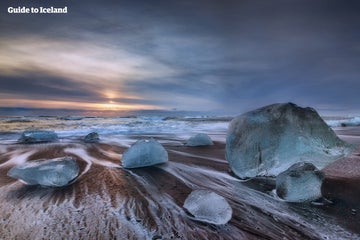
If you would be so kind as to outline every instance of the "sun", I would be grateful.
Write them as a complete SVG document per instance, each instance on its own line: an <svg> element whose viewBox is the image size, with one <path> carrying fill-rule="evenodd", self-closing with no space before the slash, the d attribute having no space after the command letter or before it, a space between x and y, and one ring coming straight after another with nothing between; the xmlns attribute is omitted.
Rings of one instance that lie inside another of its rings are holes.
<svg viewBox="0 0 360 240"><path fill-rule="evenodd" d="M117 110L121 107L120 106L111 100L109 101L107 102L109 103L106 103L102 104L102 108L105 110Z"/></svg>

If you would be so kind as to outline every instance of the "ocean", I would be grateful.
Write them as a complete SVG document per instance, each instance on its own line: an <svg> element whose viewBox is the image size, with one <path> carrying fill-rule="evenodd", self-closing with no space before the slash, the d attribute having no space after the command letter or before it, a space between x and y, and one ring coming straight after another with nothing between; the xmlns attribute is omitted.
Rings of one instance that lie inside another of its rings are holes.
<svg viewBox="0 0 360 240"><path fill-rule="evenodd" d="M209 133L216 141L225 141L225 136L228 125L232 118L228 116L216 116L202 115L198 112L157 111L108 112L61 111L28 110L12 111L0 111L0 139L4 143L14 143L24 130L51 130L56 132L62 141L71 140L83 137L91 132L97 132L103 141L110 141L119 138L123 139L127 136L139 135L154 136L164 135L168 136L173 135L181 139L188 139L192 134L204 132ZM68 115L71 113L76 115Z"/></svg>
<svg viewBox="0 0 360 240"><path fill-rule="evenodd" d="M7 108L0 108L0 140L4 143L15 143L22 131L35 129L42 130L51 130L56 132L62 141L80 138L91 132L97 132L104 142L120 138L124 139L127 136L139 135L150 136L173 136L184 140L197 133L208 133L214 140L224 142L228 126L233 116L212 114L200 112L180 111L149 110L137 111L95 111L44 109ZM341 135L345 131L355 131L360 124L360 117L353 117L339 116L337 117L323 117L326 123ZM357 136L354 136L350 141L358 142ZM349 140L349 133L345 133L346 136Z"/></svg>

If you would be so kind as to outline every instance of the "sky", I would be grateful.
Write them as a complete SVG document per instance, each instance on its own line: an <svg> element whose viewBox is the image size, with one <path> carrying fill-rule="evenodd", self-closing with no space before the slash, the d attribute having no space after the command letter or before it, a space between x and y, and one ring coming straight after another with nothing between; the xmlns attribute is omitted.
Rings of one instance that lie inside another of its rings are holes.
<svg viewBox="0 0 360 240"><path fill-rule="evenodd" d="M0 107L12 107L115 110L153 109L207 111L235 114L277 102L293 102L301 106L312 106L321 113L329 115L349 114L360 116L360 2L355 0L220 0L145 0L141 1L101 0L1 0L0 8ZM7 14L8 7L36 7L67 7L68 14Z"/></svg>

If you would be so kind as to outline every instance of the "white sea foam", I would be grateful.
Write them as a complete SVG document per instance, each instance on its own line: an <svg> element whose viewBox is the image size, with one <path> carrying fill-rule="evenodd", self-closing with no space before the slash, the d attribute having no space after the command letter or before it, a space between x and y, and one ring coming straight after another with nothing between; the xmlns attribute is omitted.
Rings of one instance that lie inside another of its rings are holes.
<svg viewBox="0 0 360 240"><path fill-rule="evenodd" d="M90 156L87 151L79 146L79 148L65 148L64 151L66 153L70 153L75 155L83 159L83 160L87 162L87 165L85 169L81 174L82 175L86 173L90 168L92 164L96 164L112 168L116 168L121 167L118 165L103 159L98 159Z"/></svg>
<svg viewBox="0 0 360 240"><path fill-rule="evenodd" d="M11 156L9 160L4 163L0 164L0 167L11 165L17 165L25 163L28 160L29 156L30 156L36 152L36 150L29 151L19 150L15 150L8 153Z"/></svg>
<svg viewBox="0 0 360 240"><path fill-rule="evenodd" d="M8 148L7 146L1 145L0 146L0 154L6 153Z"/></svg>
<svg viewBox="0 0 360 240"><path fill-rule="evenodd" d="M102 149L99 149L101 153L108 157L113 159L117 159L120 160L122 156L122 154L117 153L113 151L108 150L106 151Z"/></svg>
<svg viewBox="0 0 360 240"><path fill-rule="evenodd" d="M326 123L331 127L351 126L360 126L360 116L355 116L357 117L349 117L345 118L333 119L325 120Z"/></svg>
<svg viewBox="0 0 360 240"><path fill-rule="evenodd" d="M167 151L171 152L184 156L192 157L196 158L200 158L213 161L218 162L223 162L221 163L227 162L226 160L217 158L203 156L197 155L192 154L184 152L173 150L169 150Z"/></svg>
<svg viewBox="0 0 360 240"><path fill-rule="evenodd" d="M97 132L100 136L101 140L114 136L134 135L169 134L175 134L177 135L186 134L186 139L190 136L196 133L225 133L228 126L228 120L224 119L216 119L206 118L201 120L197 119L180 118L168 119L161 117L137 117L129 118L107 117L85 118L73 120L67 120L63 118L51 117L46 118L40 117L30 117L28 118L15 119L3 118L0 119L0 139L13 140L19 138L22 131L36 129L55 131L61 139L79 137L83 137L90 132Z"/></svg>

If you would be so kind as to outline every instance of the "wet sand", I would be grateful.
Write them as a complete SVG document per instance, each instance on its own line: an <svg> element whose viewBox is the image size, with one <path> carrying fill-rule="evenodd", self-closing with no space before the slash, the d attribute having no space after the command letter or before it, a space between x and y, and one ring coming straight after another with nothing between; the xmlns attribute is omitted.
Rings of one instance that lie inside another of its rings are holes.
<svg viewBox="0 0 360 240"><path fill-rule="evenodd" d="M323 170L325 174L326 178L324 182L322 187L322 191L323 195L327 197L336 201L342 201L350 206L352 206L355 208L359 205L360 201L360 148L357 148L353 154L345 158L339 160L329 165Z"/></svg>
<svg viewBox="0 0 360 240"><path fill-rule="evenodd" d="M114 143L85 144L80 142L25 145L2 145L0 153L0 235L2 239L226 239L353 239L360 238L360 210L358 205L360 193L360 162L359 148L352 156L329 165L324 171L326 177L322 188L323 194L333 202L325 205L301 204L290 204L279 200L272 196L273 180L259 180L242 181L233 176L225 159L225 144L217 141L214 146L200 147L184 147L179 139L178 144L168 143L163 144L169 153L169 163L151 167L129 170L123 169L120 165L121 154L127 149ZM61 157L66 155L74 157L80 167L80 176L72 185L61 188L46 188L38 186L28 186L6 176L7 171L15 164L36 159ZM182 207L186 197L193 189L210 189L225 197L233 208L233 217L227 225L218 226L194 221L188 218Z"/></svg>

